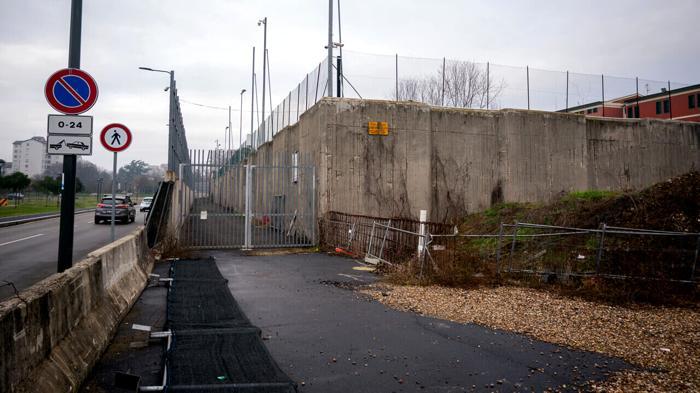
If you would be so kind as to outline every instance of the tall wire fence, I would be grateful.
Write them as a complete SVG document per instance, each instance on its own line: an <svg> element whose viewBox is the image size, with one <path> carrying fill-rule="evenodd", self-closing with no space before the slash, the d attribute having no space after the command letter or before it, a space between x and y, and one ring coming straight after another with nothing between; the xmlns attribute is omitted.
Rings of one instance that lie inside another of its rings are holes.
<svg viewBox="0 0 700 393"><path fill-rule="evenodd" d="M245 150L250 151L269 141L282 129L297 122L302 114L322 98L328 96L338 96L363 99L410 100L438 106L478 109L496 109L507 108L552 111L566 111L581 105L604 102L623 97L641 97L688 86L688 84L671 81L547 70L523 66L511 66L485 62L478 62L444 58L423 58L394 55L380 55L344 50L342 59L333 57L333 85L328 87L327 60L322 61L298 83L272 111L247 136Z"/></svg>

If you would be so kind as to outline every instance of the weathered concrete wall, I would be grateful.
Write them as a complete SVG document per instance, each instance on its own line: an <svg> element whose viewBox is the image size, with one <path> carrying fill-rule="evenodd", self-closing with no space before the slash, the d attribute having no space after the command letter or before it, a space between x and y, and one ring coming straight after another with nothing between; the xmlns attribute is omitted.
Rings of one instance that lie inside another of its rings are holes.
<svg viewBox="0 0 700 393"><path fill-rule="evenodd" d="M700 167L700 124L661 120L615 120L586 118L580 115L507 109L492 111L440 108L417 103L325 98L303 115L298 123L281 131L272 141L262 146L250 161L254 164L266 163L276 153L297 151L310 154L317 168L317 190L319 215L331 211L387 217L417 218L420 209L428 209L430 221L451 221L468 212L480 211L498 202L542 202L572 191L595 189L615 190L644 187ZM367 135L367 121L388 121L390 128L389 136Z"/></svg>
<svg viewBox="0 0 700 393"><path fill-rule="evenodd" d="M107 346L119 322L128 311L144 287L153 264L143 227L132 233L94 252L65 272L53 275L20 293L21 299L13 298L0 303L0 359L0 392L75 392Z"/></svg>

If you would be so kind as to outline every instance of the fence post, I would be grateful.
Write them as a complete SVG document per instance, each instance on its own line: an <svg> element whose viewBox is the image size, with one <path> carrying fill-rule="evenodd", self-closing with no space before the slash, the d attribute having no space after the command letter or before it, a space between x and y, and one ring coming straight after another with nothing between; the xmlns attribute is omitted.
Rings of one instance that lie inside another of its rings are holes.
<svg viewBox="0 0 700 393"><path fill-rule="evenodd" d="M244 249L251 249L251 208L252 180L252 165L250 164L245 165L246 171L245 194L245 212L244 245Z"/></svg>
<svg viewBox="0 0 700 393"><path fill-rule="evenodd" d="M500 268L501 252L502 240L504 228L503 222L501 222L499 226L499 231L497 245L497 252L496 256L497 260L497 271L500 275Z"/></svg>
<svg viewBox="0 0 700 393"><path fill-rule="evenodd" d="M566 100L565 98L566 104L566 111L568 114L569 102L569 72L567 69L566 74Z"/></svg>
<svg viewBox="0 0 700 393"><path fill-rule="evenodd" d="M694 260L691 273L691 281L695 281L695 275L698 259L700 252L700 236L698 236L698 237L694 258Z"/></svg>
<svg viewBox="0 0 700 393"><path fill-rule="evenodd" d="M426 228L425 223L427 220L427 210L420 210L419 221L420 221L419 228L418 252L420 258L423 258L425 251L425 244L426 244L425 240Z"/></svg>
<svg viewBox="0 0 700 393"><path fill-rule="evenodd" d="M389 228L391 224L391 220L390 218L387 222L387 226L382 241L378 257L380 260L382 259L383 251Z"/></svg>
<svg viewBox="0 0 700 393"><path fill-rule="evenodd" d="M486 67L486 108L488 111L489 107L490 89L490 66L489 62L487 62Z"/></svg>
<svg viewBox="0 0 700 393"><path fill-rule="evenodd" d="M372 228L370 234L370 238L368 244L366 255L366 258L370 256L371 256L371 248L375 229L376 221L373 221Z"/></svg>
<svg viewBox="0 0 700 393"><path fill-rule="evenodd" d="M604 222L602 225L602 232L600 232L600 235L598 247L596 258L596 274L599 274L600 268L600 264L602 257L604 241L605 233L607 225Z"/></svg>
<svg viewBox="0 0 700 393"><path fill-rule="evenodd" d="M442 93L441 98L442 104L440 105L444 106L445 104L445 81L446 63L446 59L447 58L443 57L442 76Z"/></svg>
<svg viewBox="0 0 700 393"><path fill-rule="evenodd" d="M395 57L395 75L396 101L399 101L399 91L398 72L398 54L396 54Z"/></svg>
<svg viewBox="0 0 700 393"><path fill-rule="evenodd" d="M526 71L527 89L527 98L528 110L530 110L530 90L529 71L529 66L526 66Z"/></svg>
<svg viewBox="0 0 700 393"><path fill-rule="evenodd" d="M509 267L508 271L511 272L512 270L513 255L515 250L516 241L519 223L516 220L512 237L512 241L509 259Z"/></svg>
<svg viewBox="0 0 700 393"><path fill-rule="evenodd" d="M605 75L601 74L601 82L602 100L602 117L605 117L605 104L604 85L604 76Z"/></svg>

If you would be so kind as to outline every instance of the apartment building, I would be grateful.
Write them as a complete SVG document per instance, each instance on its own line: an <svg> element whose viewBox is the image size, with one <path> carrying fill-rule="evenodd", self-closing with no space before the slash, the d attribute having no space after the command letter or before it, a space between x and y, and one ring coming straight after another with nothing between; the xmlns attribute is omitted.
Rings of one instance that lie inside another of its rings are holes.
<svg viewBox="0 0 700 393"><path fill-rule="evenodd" d="M12 163L12 170L21 172L30 177L41 174L45 171L47 167L53 164L62 162L62 156L58 155L47 155L46 138L36 136L29 139L13 142Z"/></svg>

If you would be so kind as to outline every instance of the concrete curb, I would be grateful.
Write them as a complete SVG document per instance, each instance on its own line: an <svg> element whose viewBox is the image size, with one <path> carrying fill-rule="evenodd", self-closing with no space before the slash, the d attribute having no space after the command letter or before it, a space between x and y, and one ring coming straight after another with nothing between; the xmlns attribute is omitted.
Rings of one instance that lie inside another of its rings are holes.
<svg viewBox="0 0 700 393"><path fill-rule="evenodd" d="M12 221L0 222L0 228L17 225L33 222L49 219L60 217L60 213L56 213L58 214L53 214L45 216L34 217L23 219L16 220ZM75 212L76 215L94 211L91 207L90 209L82 209Z"/></svg>

